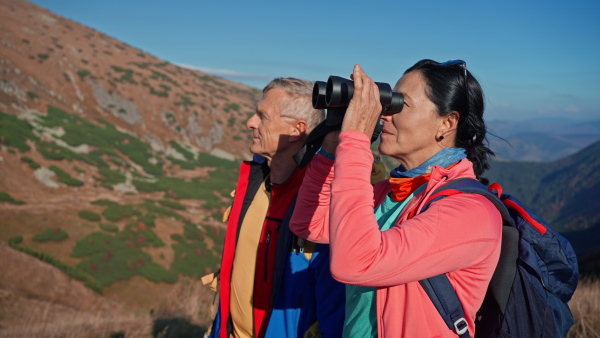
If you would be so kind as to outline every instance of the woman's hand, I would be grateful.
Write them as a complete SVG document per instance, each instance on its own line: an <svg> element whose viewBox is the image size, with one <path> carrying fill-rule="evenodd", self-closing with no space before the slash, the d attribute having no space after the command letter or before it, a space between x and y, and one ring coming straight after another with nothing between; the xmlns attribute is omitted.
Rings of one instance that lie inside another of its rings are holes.
<svg viewBox="0 0 600 338"><path fill-rule="evenodd" d="M354 93L344 117L341 130L354 130L362 132L370 139L377 123L382 110L382 106L380 102L380 98L379 89L372 79L363 71L359 64L354 66L352 77L354 82Z"/></svg>

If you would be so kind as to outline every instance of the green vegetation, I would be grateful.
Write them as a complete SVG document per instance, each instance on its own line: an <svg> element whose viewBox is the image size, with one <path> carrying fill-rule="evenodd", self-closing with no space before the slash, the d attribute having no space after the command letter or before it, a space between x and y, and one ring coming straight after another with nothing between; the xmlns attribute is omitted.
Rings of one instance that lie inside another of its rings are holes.
<svg viewBox="0 0 600 338"><path fill-rule="evenodd" d="M114 202L110 202L110 205L101 213L107 220L115 222L128 217L135 216L139 216L140 212L131 206L129 205L121 205ZM91 203L94 204L96 203Z"/></svg>
<svg viewBox="0 0 600 338"><path fill-rule="evenodd" d="M82 186L83 182L79 180L73 178L67 173L58 167L54 165L52 165L49 169L53 171L56 174L59 181L69 186Z"/></svg>
<svg viewBox="0 0 600 338"><path fill-rule="evenodd" d="M79 77L83 79L84 78L89 75L90 75L90 71L86 70L80 70L76 73L80 76Z"/></svg>
<svg viewBox="0 0 600 338"><path fill-rule="evenodd" d="M85 219L89 221L97 222L101 221L101 216L97 213L91 211L83 210L85 211L80 211L78 214L79 217Z"/></svg>
<svg viewBox="0 0 600 338"><path fill-rule="evenodd" d="M153 79L160 79L164 81L168 82L176 86L176 87L180 87L180 86L177 82L173 80L167 75L163 73L153 70L152 69L152 73L153 75L149 77Z"/></svg>
<svg viewBox="0 0 600 338"><path fill-rule="evenodd" d="M55 241L60 241L65 239L68 238L68 234L63 230L59 228L56 228L52 229L47 229L41 233L36 235L31 239L34 241L40 242Z"/></svg>
<svg viewBox="0 0 600 338"><path fill-rule="evenodd" d="M177 210L186 210L186 207L175 201L167 200L159 200L158 203L169 208Z"/></svg>
<svg viewBox="0 0 600 338"><path fill-rule="evenodd" d="M211 82L219 86L224 86L226 85L221 82L217 81L216 78L206 75L201 76L194 72L192 74L197 78L203 81L210 82Z"/></svg>
<svg viewBox="0 0 600 338"><path fill-rule="evenodd" d="M22 162L28 163L29 167L35 170L36 169L40 168L41 166L32 159L31 158L26 156L22 156L21 159Z"/></svg>
<svg viewBox="0 0 600 338"><path fill-rule="evenodd" d="M100 223L101 230L102 229L106 231L113 232L117 232L119 229L117 225L109 223Z"/></svg>
<svg viewBox="0 0 600 338"><path fill-rule="evenodd" d="M177 102L174 104L179 105L187 105L185 106L191 105L189 106L194 105L194 103L189 97L182 95L180 95L180 96L182 100L181 102Z"/></svg>
<svg viewBox="0 0 600 338"><path fill-rule="evenodd" d="M167 85L163 84L161 84L158 86L162 88L166 91L172 90L171 89L171 87Z"/></svg>
<svg viewBox="0 0 600 338"><path fill-rule="evenodd" d="M127 69L112 65L111 68L117 72L121 73L125 73L119 78L115 78L114 80L121 83L128 82L132 84L137 84L137 83L133 78L134 71L131 69Z"/></svg>
<svg viewBox="0 0 600 338"><path fill-rule="evenodd" d="M113 125L103 120L98 120L104 127L93 124L75 115L69 114L60 109L49 106L47 116L42 120L42 124L47 127L62 127L66 133L61 137L67 144L75 147L84 144L94 146L98 149L87 154L78 154L54 144L38 141L38 150L47 158L57 160L63 159L74 160L80 160L99 167L109 167L102 159L102 154L114 158L120 158L119 152L129 157L129 159L143 168L145 172L151 175L162 175L162 163L153 164L148 161L153 157L150 146L134 136L118 131Z"/></svg>
<svg viewBox="0 0 600 338"><path fill-rule="evenodd" d="M236 135L232 137L234 138L232 139L237 140L242 140L243 138L239 136Z"/></svg>
<svg viewBox="0 0 600 338"><path fill-rule="evenodd" d="M9 194L5 192L0 192L0 202L5 202L17 205L21 205L26 203L25 202L18 200L15 199Z"/></svg>
<svg viewBox="0 0 600 338"><path fill-rule="evenodd" d="M170 146L174 148L177 152L183 155L188 161L192 161L194 158L194 154L186 149L178 143L175 141L170 141Z"/></svg>
<svg viewBox="0 0 600 338"><path fill-rule="evenodd" d="M50 58L49 57L49 55L47 54L38 54L38 58L42 60Z"/></svg>
<svg viewBox="0 0 600 338"><path fill-rule="evenodd" d="M188 241L178 236L174 236L174 239L179 242L172 246L175 252L175 258L171 266L171 270L187 276L190 276L198 278L205 274L207 270L215 270L220 262L218 258L211 254L203 241Z"/></svg>
<svg viewBox="0 0 600 338"><path fill-rule="evenodd" d="M225 112L229 112L230 110L239 111L240 106L237 104L233 103L224 107L223 109Z"/></svg>
<svg viewBox="0 0 600 338"><path fill-rule="evenodd" d="M144 69L148 68L151 64L152 63L139 63L133 62L131 63L137 66L142 69Z"/></svg>
<svg viewBox="0 0 600 338"><path fill-rule="evenodd" d="M142 206L148 211L148 215L152 215L154 218L154 215L160 215L173 218L179 220L183 218L178 214L178 213L168 209L157 206L153 204L143 204Z"/></svg>
<svg viewBox="0 0 600 338"><path fill-rule="evenodd" d="M133 240L125 236L125 238L120 238L119 233L115 236L99 232L95 232L90 234L77 243L73 249L71 256L85 258L76 266L95 277L101 286L108 286L118 280L125 280L130 278L135 275L140 275L153 282L160 282L173 283L178 280L177 274L162 267L152 261L150 256L139 248L136 244L138 240ZM137 232L143 232L137 227L135 228ZM131 231L127 234L132 234L136 232Z"/></svg>
<svg viewBox="0 0 600 338"><path fill-rule="evenodd" d="M27 95L30 99L35 100L39 98L39 97L36 93L29 91L28 90Z"/></svg>
<svg viewBox="0 0 600 338"><path fill-rule="evenodd" d="M16 116L7 114L0 111L0 143L9 146L17 148L22 152L30 151L30 147L26 142L27 140L36 141L39 139L33 134L31 125L26 121L18 119Z"/></svg>
<svg viewBox="0 0 600 338"><path fill-rule="evenodd" d="M94 179L100 182L107 184L113 185L117 184L126 182L126 177L121 172L104 167L98 169L98 173L103 176L102 178L96 177L94 177Z"/></svg>
<svg viewBox="0 0 600 338"><path fill-rule="evenodd" d="M55 258L47 253L30 249L19 245L22 241L23 237L19 235L11 238L8 241L8 245L12 248L33 256L44 262L51 264L70 276L70 277L83 282L85 286L102 295L102 286L94 279L80 269L68 265Z"/></svg>
<svg viewBox="0 0 600 338"><path fill-rule="evenodd" d="M233 127L234 126L236 122L236 118L234 117L230 117L228 120L228 125L229 127Z"/></svg>
<svg viewBox="0 0 600 338"><path fill-rule="evenodd" d="M169 95L168 91L157 91L152 87L150 87L150 94L155 95L161 97L168 97Z"/></svg>

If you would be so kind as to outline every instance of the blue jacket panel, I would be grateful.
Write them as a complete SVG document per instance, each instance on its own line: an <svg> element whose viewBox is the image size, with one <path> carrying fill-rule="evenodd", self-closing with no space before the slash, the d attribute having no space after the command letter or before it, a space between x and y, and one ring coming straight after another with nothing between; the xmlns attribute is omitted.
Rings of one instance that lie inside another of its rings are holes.
<svg viewBox="0 0 600 338"><path fill-rule="evenodd" d="M286 337L304 337L304 333L315 321L319 320L319 331L323 337L341 337L344 323L345 307L345 285L333 279L329 269L329 245L317 244L309 261L297 245L297 238L289 229L290 212L283 223L278 243L275 273L274 294L274 302L265 337L271 338Z"/></svg>

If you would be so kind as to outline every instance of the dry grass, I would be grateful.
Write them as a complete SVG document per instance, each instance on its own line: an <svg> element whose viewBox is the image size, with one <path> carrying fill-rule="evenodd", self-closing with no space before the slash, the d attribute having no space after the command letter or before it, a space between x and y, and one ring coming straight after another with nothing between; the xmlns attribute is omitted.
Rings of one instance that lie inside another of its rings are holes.
<svg viewBox="0 0 600 338"><path fill-rule="evenodd" d="M47 301L21 297L4 290L0 290L0 320L2 326L0 330L0 337L46 337L50 338L59 337L71 338L80 337L109 337L116 333L121 333L128 337L151 337L152 319L148 316L137 316L110 308L105 307L83 311L67 306Z"/></svg>
<svg viewBox="0 0 600 338"><path fill-rule="evenodd" d="M572 299L569 303L571 310L575 319L575 323L567 335L568 338L587 338L600 337L600 279L596 278L581 279Z"/></svg>
<svg viewBox="0 0 600 338"><path fill-rule="evenodd" d="M210 291L198 281L188 278L183 278L165 298L157 303L144 314L134 314L130 312L104 306L102 308L81 310L53 302L16 295L9 291L0 289L0 338L9 337L35 337L62 338L97 337L102 338L113 337L136 337L171 336L168 334L193 334L198 337L211 322L209 315L214 293ZM156 332L158 324L160 333Z"/></svg>

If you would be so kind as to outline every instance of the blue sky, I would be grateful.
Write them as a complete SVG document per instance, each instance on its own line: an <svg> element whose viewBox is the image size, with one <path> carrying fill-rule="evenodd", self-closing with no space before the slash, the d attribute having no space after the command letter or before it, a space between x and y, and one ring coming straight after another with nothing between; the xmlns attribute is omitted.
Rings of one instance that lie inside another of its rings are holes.
<svg viewBox="0 0 600 338"><path fill-rule="evenodd" d="M600 114L600 2L591 0L575 1L413 1L409 2L397 1L218 1L34 0L32 1L58 14L96 29L172 63L197 67L207 72L260 88L273 78L292 76L315 80L326 80L329 75L349 76L354 64L359 63L375 81L394 84L405 70L420 59L428 58L440 61L463 59L482 85L487 98L487 119L513 120L567 117L576 120L599 120Z"/></svg>

